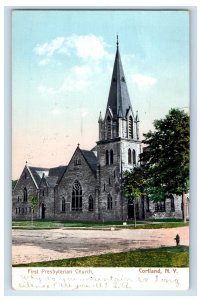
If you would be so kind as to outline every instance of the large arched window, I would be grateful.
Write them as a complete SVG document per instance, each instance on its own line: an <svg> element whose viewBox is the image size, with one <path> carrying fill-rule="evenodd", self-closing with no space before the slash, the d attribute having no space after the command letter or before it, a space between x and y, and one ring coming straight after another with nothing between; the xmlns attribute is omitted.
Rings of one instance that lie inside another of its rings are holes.
<svg viewBox="0 0 201 300"><path fill-rule="evenodd" d="M90 195L89 197L88 208L89 211L93 211L94 209L94 204L93 197Z"/></svg>
<svg viewBox="0 0 201 300"><path fill-rule="evenodd" d="M131 164L131 149L129 147L128 152L128 164Z"/></svg>
<svg viewBox="0 0 201 300"><path fill-rule="evenodd" d="M62 204L61 211L64 212L66 211L65 198L63 196L62 200Z"/></svg>
<svg viewBox="0 0 201 300"><path fill-rule="evenodd" d="M133 139L133 120L132 116L130 116L128 122L128 137Z"/></svg>
<svg viewBox="0 0 201 300"><path fill-rule="evenodd" d="M133 161L133 165L136 165L136 154L135 150L132 151Z"/></svg>
<svg viewBox="0 0 201 300"><path fill-rule="evenodd" d="M72 210L77 211L82 211L82 189L80 183L76 180L74 183L72 193Z"/></svg>
<svg viewBox="0 0 201 300"><path fill-rule="evenodd" d="M25 187L23 191L23 201L26 202L27 202L27 188Z"/></svg>
<svg viewBox="0 0 201 300"><path fill-rule="evenodd" d="M111 139L112 137L112 128L111 119L108 115L107 120L107 139Z"/></svg>
<svg viewBox="0 0 201 300"><path fill-rule="evenodd" d="M110 164L113 164L113 150L111 148L110 153Z"/></svg>
<svg viewBox="0 0 201 300"><path fill-rule="evenodd" d="M108 210L112 210L112 197L109 193L107 197L107 208Z"/></svg>
<svg viewBox="0 0 201 300"><path fill-rule="evenodd" d="M109 154L108 150L106 150L105 157L106 161L106 165L109 165Z"/></svg>
<svg viewBox="0 0 201 300"><path fill-rule="evenodd" d="M170 195L169 197L171 201L171 211L174 212L175 210L175 203L173 195Z"/></svg>

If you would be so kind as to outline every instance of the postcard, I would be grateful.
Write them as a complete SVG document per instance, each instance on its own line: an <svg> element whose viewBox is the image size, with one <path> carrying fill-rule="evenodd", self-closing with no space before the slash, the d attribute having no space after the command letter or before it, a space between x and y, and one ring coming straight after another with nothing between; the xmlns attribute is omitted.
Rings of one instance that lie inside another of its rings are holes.
<svg viewBox="0 0 201 300"><path fill-rule="evenodd" d="M19 291L56 290L81 291L85 290L120 291L184 291L189 289L189 216L190 198L189 167L190 148L189 49L189 10L123 10L115 9L95 10L85 9L67 10L13 9L12 14L12 289Z"/></svg>

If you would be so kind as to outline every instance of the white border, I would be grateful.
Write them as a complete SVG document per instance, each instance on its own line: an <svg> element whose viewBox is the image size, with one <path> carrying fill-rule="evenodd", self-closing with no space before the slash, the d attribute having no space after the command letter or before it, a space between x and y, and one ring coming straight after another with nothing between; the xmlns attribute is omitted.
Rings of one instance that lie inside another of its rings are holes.
<svg viewBox="0 0 201 300"><path fill-rule="evenodd" d="M175 8L187 6L189 8L193 6L197 7L198 31L198 38L200 35L200 30L201 26L200 17L200 1L191 0L168 0L170 1L162 0L155 1L151 0L126 0L122 1L104 0L62 0L25 0L27 1L19 0L2 0L0 3L0 33L2 44L4 44L4 32L4 7L13 6L13 8L19 8L26 5L26 8L36 9L41 8L45 9L51 6L51 8L74 8L78 7L91 8L124 8L128 7L136 9L144 7L151 9L159 8L163 9L170 8ZM1 146L3 145L5 136L7 143L10 133L2 130L4 128L3 124L5 124L5 129L7 129L5 121L8 122L8 116L5 115L5 120L4 117L4 105L3 101L4 97L4 84L1 80L0 91L1 95L0 108L0 132ZM9 214L6 209L5 220L4 219L4 203L6 203L6 208L8 208L8 204L2 200L10 200L4 198L4 193L1 198L2 201L1 208L2 217L0 218L1 238L1 245L4 245L4 237L7 242L9 237L3 232L4 226L8 229L10 225ZM7 165L8 161L5 161L4 168L8 171L4 173L2 166L0 169L1 174L0 179L0 191L4 190L4 175L5 177L5 182L7 189L9 186L8 179L5 175L9 173L10 166ZM4 295L4 283L1 278L0 283L0 296L4 297L6 295L9 299L8 295L19 295L20 299L22 295L30 296L32 294L39 296L41 293L15 294L11 289L8 293L7 289ZM1 274L6 276L5 280L10 280L10 277L4 273L4 270L8 271L8 262L0 254L0 266L2 270ZM4 62L4 48L0 46L1 71L0 78L4 78L4 72L3 68ZM2 163L8 156L9 149L5 149L5 154L3 148L1 147L0 158ZM200 101L196 104L198 111L197 128L200 128ZM200 263L200 259L198 256L198 295L200 295L200 289L199 285L200 273L199 269ZM56 295L54 298L53 293L43 293L43 296L48 295L52 295L54 300L59 298ZM201 153L200 140L199 138L197 148L198 153ZM145 291L144 296L149 295L149 296L158 295L151 292L147 293ZM200 40L198 40L198 55L201 51L200 46ZM200 201L197 204L197 211L201 211L200 206ZM194 94L196 94L195 81L193 84ZM200 67L200 55L198 57L197 64ZM200 228L200 217L198 220L197 228ZM198 166L200 166L200 157L198 157ZM198 78L200 78L200 71L198 68ZM124 299L127 297L123 296L117 298ZM82 298L87 298L82 292ZM168 293L159 293L162 295L168 295ZM5 196L8 196L8 191L4 191L6 192ZM77 299L80 297L72 297L72 299ZM193 158L195 164L197 158ZM96 293L96 299L100 294ZM198 90L198 100L200 94ZM4 262L5 262L6 268L4 269ZM67 299L71 299L70 294ZM190 294L186 298L191 298ZM147 298L145 297L140 297L140 299ZM194 140L196 141L196 136L194 136ZM200 178L200 174L198 174L198 179ZM63 296L68 294L62 293ZM196 64L194 60L194 68ZM196 201L196 199L192 199L192 201ZM198 252L199 254L200 244L199 246ZM141 295L142 293L139 294L134 297ZM110 298L113 298L112 293ZM196 156L196 150L194 152ZM196 189L196 184L194 186Z"/></svg>

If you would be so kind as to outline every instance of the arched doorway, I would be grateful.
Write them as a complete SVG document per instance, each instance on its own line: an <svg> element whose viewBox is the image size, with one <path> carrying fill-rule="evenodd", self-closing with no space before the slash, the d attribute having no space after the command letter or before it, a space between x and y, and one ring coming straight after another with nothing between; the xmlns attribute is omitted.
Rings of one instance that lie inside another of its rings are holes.
<svg viewBox="0 0 201 300"><path fill-rule="evenodd" d="M135 202L133 199L129 198L128 201L128 219L129 219L133 220L134 218L134 202L135 204L135 209L136 219L139 220L140 214L140 210L139 212L140 206L139 208L139 203L136 199Z"/></svg>
<svg viewBox="0 0 201 300"><path fill-rule="evenodd" d="M45 207L44 203L42 203L41 210L41 219L45 219Z"/></svg>

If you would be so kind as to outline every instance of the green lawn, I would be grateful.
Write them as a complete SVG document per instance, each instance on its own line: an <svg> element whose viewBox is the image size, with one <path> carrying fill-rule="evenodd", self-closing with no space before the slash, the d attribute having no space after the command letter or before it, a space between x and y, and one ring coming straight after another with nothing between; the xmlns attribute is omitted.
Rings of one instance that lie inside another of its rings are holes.
<svg viewBox="0 0 201 300"><path fill-rule="evenodd" d="M24 221L13 221L12 225L14 230L15 229L46 229L63 228L67 227L68 228L95 228L93 229L102 228L109 228L113 227L120 228L124 228L135 229L134 226L133 221L128 221L126 226L124 226L122 221L114 221L100 222L78 221L80 222L74 221L62 221L38 220L30 221L26 221L22 220ZM190 225L188 223L184 223L180 220L164 219L163 222L162 222L158 220L152 220L148 222L139 221L138 220L136 229L144 229L165 228L169 228L186 226Z"/></svg>
<svg viewBox="0 0 201 300"><path fill-rule="evenodd" d="M14 265L14 267L189 267L189 247L185 246L165 247L154 249L144 249L126 252L120 253L115 253L84 257L82 258L68 259L51 261L47 262L42 262L27 264Z"/></svg>

